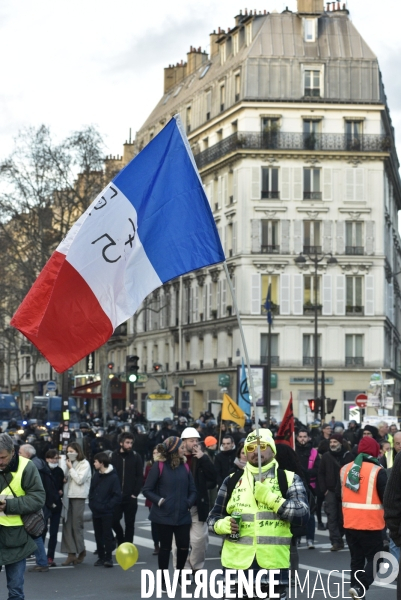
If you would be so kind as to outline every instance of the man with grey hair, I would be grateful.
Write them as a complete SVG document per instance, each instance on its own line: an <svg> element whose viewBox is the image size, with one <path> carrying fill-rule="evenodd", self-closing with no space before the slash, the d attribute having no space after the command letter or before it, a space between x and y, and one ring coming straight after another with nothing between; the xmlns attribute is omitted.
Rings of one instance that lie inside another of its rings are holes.
<svg viewBox="0 0 401 600"><path fill-rule="evenodd" d="M36 551L36 546L34 541L25 530L21 516L35 512L41 509L45 501L45 494L38 471L32 462L16 453L12 438L3 432L0 436L0 565L5 565L7 583L9 598L16 600L24 600L24 573L26 566L26 558Z"/></svg>

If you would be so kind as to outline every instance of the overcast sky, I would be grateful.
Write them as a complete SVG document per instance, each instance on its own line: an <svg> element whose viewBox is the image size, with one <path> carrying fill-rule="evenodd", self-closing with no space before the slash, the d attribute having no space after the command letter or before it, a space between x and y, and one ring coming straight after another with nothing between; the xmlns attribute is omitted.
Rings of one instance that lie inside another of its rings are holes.
<svg viewBox="0 0 401 600"><path fill-rule="evenodd" d="M155 0L149 3L129 0L0 0L0 160L8 155L13 147L13 139L23 126L47 124L58 139L88 124L96 125L103 137L108 153L120 154L131 127L134 135L163 94L163 68L185 58L190 45L209 50L209 34L213 29L234 27L234 16L242 9L273 10L296 9L296 0L253 0L252 5L241 5L229 0L202 0ZM379 59L393 121L401 149L401 79L400 75L401 39L399 32L401 6L394 0L348 0L347 5L354 23Z"/></svg>

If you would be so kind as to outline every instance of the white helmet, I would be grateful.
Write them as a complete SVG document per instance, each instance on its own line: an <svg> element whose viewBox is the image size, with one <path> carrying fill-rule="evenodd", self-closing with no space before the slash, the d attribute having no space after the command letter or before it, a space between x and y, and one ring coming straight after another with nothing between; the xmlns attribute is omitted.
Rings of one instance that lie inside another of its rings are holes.
<svg viewBox="0 0 401 600"><path fill-rule="evenodd" d="M200 436L198 432L195 428L191 427L186 427L183 431L181 435L181 439L196 438L200 438Z"/></svg>

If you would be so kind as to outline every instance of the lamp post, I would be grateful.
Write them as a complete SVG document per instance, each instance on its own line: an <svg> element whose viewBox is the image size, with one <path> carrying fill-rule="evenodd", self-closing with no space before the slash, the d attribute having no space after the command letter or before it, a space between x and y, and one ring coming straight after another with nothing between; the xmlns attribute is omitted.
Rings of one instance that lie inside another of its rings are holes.
<svg viewBox="0 0 401 600"><path fill-rule="evenodd" d="M330 257L327 260L327 265L333 265L338 263L337 259L330 253L319 253L316 247L314 254L305 253L300 253L295 259L295 263L299 266L303 265L307 262L307 258L314 266L314 389L315 411L315 417L317 416L318 410L317 404L318 396L318 305L317 301L318 299L317 295L318 279L318 265L323 262L326 257ZM322 407L322 415L324 415L324 407ZM324 402L324 397L321 401Z"/></svg>

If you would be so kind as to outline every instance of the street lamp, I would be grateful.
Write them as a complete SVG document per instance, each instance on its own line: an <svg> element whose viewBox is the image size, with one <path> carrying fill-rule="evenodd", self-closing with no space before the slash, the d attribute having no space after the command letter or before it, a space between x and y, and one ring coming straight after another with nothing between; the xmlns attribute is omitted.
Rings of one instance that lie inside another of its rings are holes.
<svg viewBox="0 0 401 600"><path fill-rule="evenodd" d="M318 395L318 307L317 298L318 276L318 265L323 262L326 257L328 257L326 265L334 265L338 263L337 259L330 253L319 253L316 248L314 254L305 253L306 257L302 252L293 261L299 266L304 265L307 261L307 259L314 264L314 388L315 410L315 416L317 415ZM324 418L324 406L322 405L321 417ZM324 397L321 402L324 403Z"/></svg>

